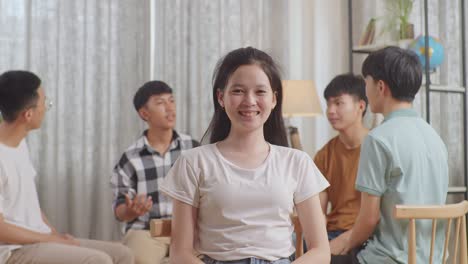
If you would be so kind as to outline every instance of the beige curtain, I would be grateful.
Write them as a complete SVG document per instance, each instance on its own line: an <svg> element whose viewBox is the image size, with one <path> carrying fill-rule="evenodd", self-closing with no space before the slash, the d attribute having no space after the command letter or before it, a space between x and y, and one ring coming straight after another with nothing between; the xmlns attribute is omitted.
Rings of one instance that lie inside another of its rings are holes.
<svg viewBox="0 0 468 264"><path fill-rule="evenodd" d="M210 85L213 68L218 59L228 51L238 47L250 45L267 50L282 63L287 52L287 41L284 37L287 24L287 1L140 1L90 0L70 1L52 0L30 1L16 1L0 0L0 70L25 69L33 71L41 76L47 95L54 100L55 106L48 112L42 128L28 137L32 158L38 170L38 189L42 207L54 225L59 229L77 236L104 239L118 239L121 235L120 226L115 220L111 211L111 194L108 182L112 167L126 147L139 136L144 126L135 113L131 102L136 89L151 78L164 80L174 87L178 103L178 120L177 129L200 138L208 123L211 113Z"/></svg>
<svg viewBox="0 0 468 264"><path fill-rule="evenodd" d="M38 171L38 190L42 207L52 223L60 230L78 236L105 239L116 239L121 235L111 210L111 192L108 183L113 165L124 150L139 135L142 126L132 107L131 99L137 87L149 78L149 17L149 1L84 0L72 1L52 0L22 1L0 0L0 70L24 69L36 72L42 79L47 96L53 99L54 107L47 113L42 128L32 133L28 139L33 161Z"/></svg>
<svg viewBox="0 0 468 264"><path fill-rule="evenodd" d="M172 1L156 0L154 4L154 65L153 78L166 81L174 89L178 108L177 126L181 131L191 133L195 138L200 139L207 127L213 111L211 81L214 68L218 60L229 51L240 47L251 46L267 51L278 60L283 68L288 49L288 41L286 37L288 22L288 1L268 0L224 0L220 1L204 0L176 0Z"/></svg>

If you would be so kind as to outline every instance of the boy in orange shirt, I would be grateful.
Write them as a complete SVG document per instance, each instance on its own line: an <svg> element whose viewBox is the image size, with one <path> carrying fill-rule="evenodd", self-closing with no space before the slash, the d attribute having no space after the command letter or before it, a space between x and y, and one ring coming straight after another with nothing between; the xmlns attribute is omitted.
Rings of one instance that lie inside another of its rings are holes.
<svg viewBox="0 0 468 264"><path fill-rule="evenodd" d="M361 143L369 131L363 124L363 119L367 106L367 98L365 94L365 83L362 78L351 74L337 75L329 84L323 93L327 101L327 117L331 125L340 134L333 138L315 155L314 162L330 183L330 187L320 194L321 205L327 219L327 229L332 255L338 255L349 234L348 230L352 228L359 211L360 203L360 193L354 189L359 161ZM331 202L331 211L327 213L328 202Z"/></svg>

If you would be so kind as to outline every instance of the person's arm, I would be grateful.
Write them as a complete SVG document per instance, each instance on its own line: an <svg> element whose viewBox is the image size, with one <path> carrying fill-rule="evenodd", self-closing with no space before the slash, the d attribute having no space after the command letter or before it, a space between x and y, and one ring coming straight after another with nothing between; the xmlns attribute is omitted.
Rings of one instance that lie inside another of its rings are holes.
<svg viewBox="0 0 468 264"><path fill-rule="evenodd" d="M344 254L344 249L349 241L350 236L351 232L351 229L350 229L330 241L330 246L331 254L333 255L337 255Z"/></svg>
<svg viewBox="0 0 468 264"><path fill-rule="evenodd" d="M327 215L328 201L328 194L326 190L321 192L320 193L319 195L321 207L324 215L326 216Z"/></svg>
<svg viewBox="0 0 468 264"><path fill-rule="evenodd" d="M325 217L322 217L323 213L320 202L319 195L315 195L296 205L297 212L305 237L305 239L309 249L305 254L293 262L294 264L317 263L330 263L331 256L330 253L330 249L326 230Z"/></svg>
<svg viewBox="0 0 468 264"><path fill-rule="evenodd" d="M46 234L33 231L5 222L4 219L3 214L0 214L0 230L2 230L0 233L0 241L7 244L19 244L21 245L39 243L44 242L55 243L59 243L71 245L78 245L76 240L62 236L58 234L50 233L52 234Z"/></svg>
<svg viewBox="0 0 468 264"><path fill-rule="evenodd" d="M49 227L51 230L52 234L58 234L57 230L53 227L45 215L43 211L41 211L41 213L42 219L47 226L49 226Z"/></svg>
<svg viewBox="0 0 468 264"><path fill-rule="evenodd" d="M196 226L198 214L198 209L190 205L174 199L173 202L173 213L172 217L170 255L170 263L179 264L203 264L203 262L195 256L193 254L193 245L196 234Z"/></svg>
<svg viewBox="0 0 468 264"><path fill-rule="evenodd" d="M327 178L327 172L326 167L327 169L326 162L326 155L328 143L315 155L314 160L314 162L317 167L327 180L327 181L331 180ZM319 193L319 195L321 207L325 216L327 215L328 203L329 201L327 188Z"/></svg>
<svg viewBox="0 0 468 264"><path fill-rule="evenodd" d="M348 242L346 244L343 250L342 254L346 254L348 252L352 249L360 246L372 235L380 220L380 205L381 197L362 192L361 197L361 203L360 210L358 216L349 236Z"/></svg>
<svg viewBox="0 0 468 264"><path fill-rule="evenodd" d="M137 194L137 184L134 178L136 170L125 152L114 168L110 183L111 184L114 197L113 206L115 216L119 221L126 222L130 222L136 219L136 218L145 214L152 208L153 202L151 197L144 194Z"/></svg>

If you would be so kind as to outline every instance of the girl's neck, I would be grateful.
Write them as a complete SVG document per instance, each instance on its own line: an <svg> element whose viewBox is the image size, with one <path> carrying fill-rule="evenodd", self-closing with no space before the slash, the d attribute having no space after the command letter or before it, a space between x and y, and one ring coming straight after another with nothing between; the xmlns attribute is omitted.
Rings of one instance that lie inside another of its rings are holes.
<svg viewBox="0 0 468 264"><path fill-rule="evenodd" d="M239 167L246 169L255 169L265 162L270 152L270 145L264 140L263 131L248 133L237 133L231 130L231 131L226 139L217 143L217 147L223 157Z"/></svg>
<svg viewBox="0 0 468 264"><path fill-rule="evenodd" d="M227 150L234 152L243 152L251 154L254 153L262 152L269 149L269 145L266 141L264 137L263 131L262 129L257 131L246 133L241 133L232 129L226 139L221 142L219 146Z"/></svg>

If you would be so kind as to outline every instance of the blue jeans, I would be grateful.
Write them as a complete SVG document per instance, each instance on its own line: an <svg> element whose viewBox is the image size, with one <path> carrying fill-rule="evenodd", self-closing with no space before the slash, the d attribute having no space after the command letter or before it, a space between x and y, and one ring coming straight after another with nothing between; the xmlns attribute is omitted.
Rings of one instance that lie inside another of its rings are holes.
<svg viewBox="0 0 468 264"><path fill-rule="evenodd" d="M330 231L326 232L328 233L328 240L330 241L336 238L345 232L347 231L345 230L338 230L334 231Z"/></svg>
<svg viewBox="0 0 468 264"><path fill-rule="evenodd" d="M255 258L250 258L238 260L228 261L218 261L211 258L207 256L204 256L203 261L206 264L290 264L291 262L290 260L286 258L277 260L275 261L271 261Z"/></svg>

